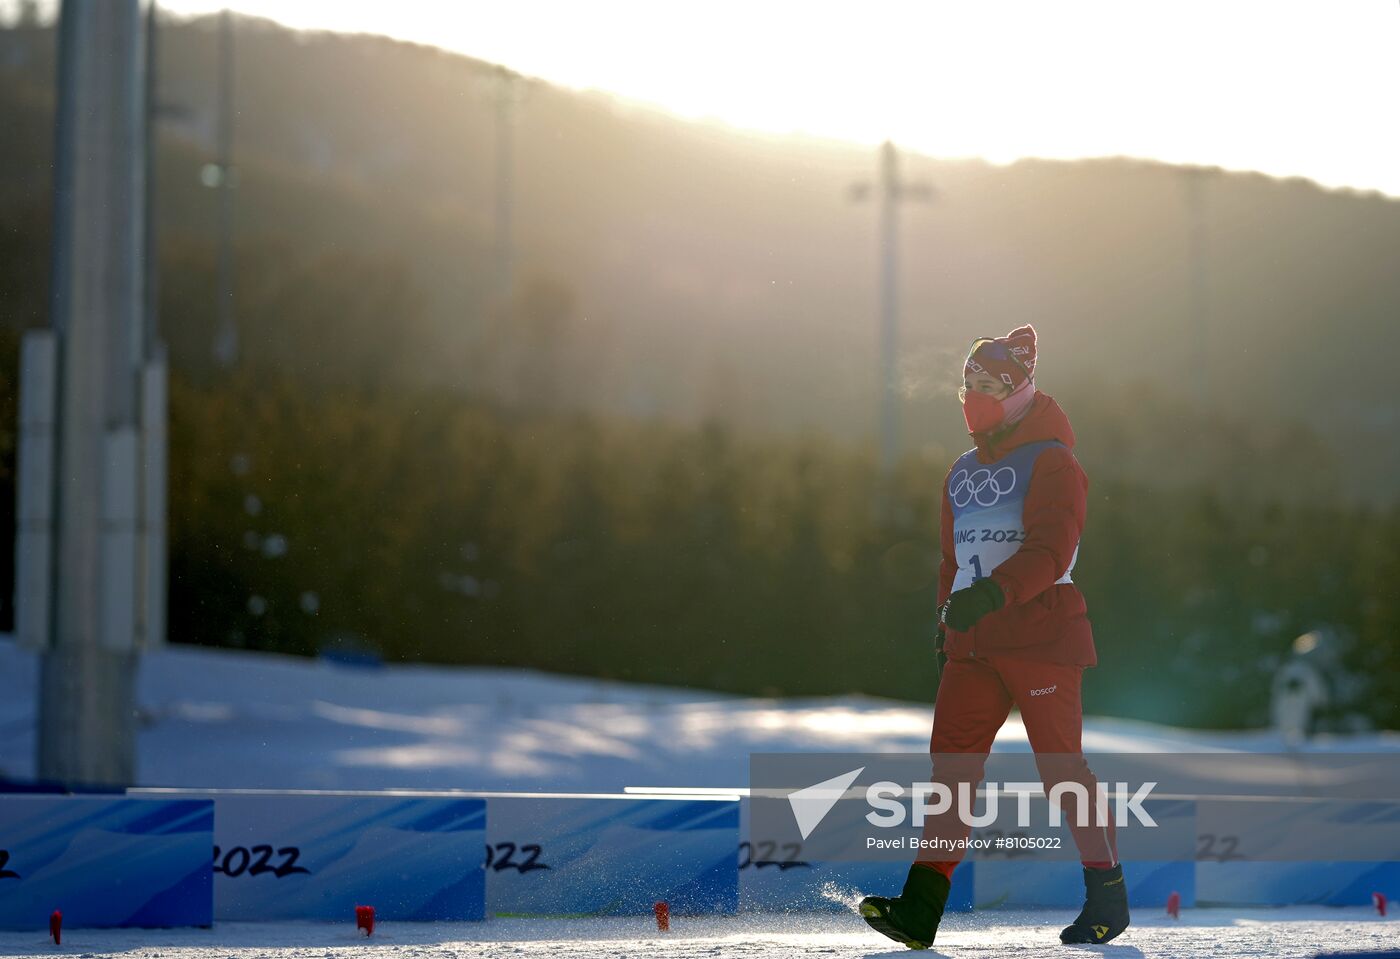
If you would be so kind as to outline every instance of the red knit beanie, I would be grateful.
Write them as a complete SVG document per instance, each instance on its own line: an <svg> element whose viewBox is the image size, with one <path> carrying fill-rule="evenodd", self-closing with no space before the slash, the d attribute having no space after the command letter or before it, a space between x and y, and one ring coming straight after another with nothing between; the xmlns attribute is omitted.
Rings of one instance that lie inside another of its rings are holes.
<svg viewBox="0 0 1400 959"><path fill-rule="evenodd" d="M991 338L980 338L974 342L965 363L965 376L976 373L987 373L1014 388L1035 375L1037 340L1035 329L1029 324L1020 327L1001 337Z"/></svg>

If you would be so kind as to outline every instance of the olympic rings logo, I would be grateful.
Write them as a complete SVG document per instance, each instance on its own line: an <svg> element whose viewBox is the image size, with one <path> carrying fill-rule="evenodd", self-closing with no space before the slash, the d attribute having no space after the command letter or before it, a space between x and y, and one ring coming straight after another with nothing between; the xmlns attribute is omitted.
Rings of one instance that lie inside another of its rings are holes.
<svg viewBox="0 0 1400 959"><path fill-rule="evenodd" d="M980 506L987 507L995 505L1001 497L1011 493L1015 487L1016 473L1010 466L1004 466L994 472L986 468L978 469L969 473L966 469L960 470L950 479L949 490L950 497L955 507L962 508L974 501Z"/></svg>

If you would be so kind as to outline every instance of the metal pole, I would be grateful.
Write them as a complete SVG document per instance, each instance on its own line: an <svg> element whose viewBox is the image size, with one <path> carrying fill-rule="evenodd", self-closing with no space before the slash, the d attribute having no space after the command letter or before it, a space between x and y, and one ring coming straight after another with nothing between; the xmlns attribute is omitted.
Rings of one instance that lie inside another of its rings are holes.
<svg viewBox="0 0 1400 959"><path fill-rule="evenodd" d="M144 362L142 367L139 416L141 442L140 483L140 589L137 629L139 647L149 649L163 645L166 639L166 613L168 573L167 498L168 422L167 357L159 326L159 253L157 207L157 118L159 107L158 54L158 5L156 0L149 0L146 27L145 141L146 152L144 257L145 261Z"/></svg>
<svg viewBox="0 0 1400 959"><path fill-rule="evenodd" d="M135 778L133 620L120 616L125 587L137 557L124 555L124 544L134 544L134 523L126 524L128 492L135 490L135 464L124 453L134 435L139 361L142 354L143 97L140 14L137 0L66 0L61 11L56 148L52 321L59 350L54 482L56 541L51 637L41 663L38 760L40 778L68 783L127 784Z"/></svg>
<svg viewBox="0 0 1400 959"><path fill-rule="evenodd" d="M148 350L159 340L159 282L156 208L157 158L155 131L158 92L157 29L158 6L156 0L149 0L146 18L145 47L145 81L144 96L145 108L143 129L145 154L143 255L144 259L144 338Z"/></svg>
<svg viewBox="0 0 1400 959"><path fill-rule="evenodd" d="M234 43L232 13L226 8L221 12L219 38L218 133L219 205L218 210L218 291L217 314L218 330L214 346L214 357L217 364L224 369L232 368L238 360L240 347L234 309L232 232L234 172L232 162L233 137Z"/></svg>
<svg viewBox="0 0 1400 959"><path fill-rule="evenodd" d="M881 477L889 478L900 456L900 400L897 365L899 344L898 335L899 296L898 275L899 205L908 201L928 202L935 193L926 182L905 182L900 175L897 150L892 142L886 141L880 148L880 174L872 188L878 193L880 246L879 335L880 340L878 377L880 396L878 465ZM865 200L871 194L872 184L863 182L852 185L851 194L855 200ZM883 515L885 507L878 501L875 510Z"/></svg>
<svg viewBox="0 0 1400 959"><path fill-rule="evenodd" d="M881 147L880 217L881 251L880 314L881 440L880 470L883 475L890 475L899 456L899 403L897 375L898 327L898 249L898 209L900 190L897 153L892 142L886 141Z"/></svg>
<svg viewBox="0 0 1400 959"><path fill-rule="evenodd" d="M1192 327L1192 355L1190 359L1195 366L1194 377L1200 402L1209 403L1210 380L1208 366L1208 303L1206 287L1207 253L1207 235L1205 221L1205 172L1200 170L1189 170L1185 172L1186 180L1188 219L1190 309Z"/></svg>
<svg viewBox="0 0 1400 959"><path fill-rule="evenodd" d="M496 244L496 286L501 295L510 295L513 283L512 215L513 111L516 93L514 78L503 68L498 68L495 102L496 156L495 234Z"/></svg>

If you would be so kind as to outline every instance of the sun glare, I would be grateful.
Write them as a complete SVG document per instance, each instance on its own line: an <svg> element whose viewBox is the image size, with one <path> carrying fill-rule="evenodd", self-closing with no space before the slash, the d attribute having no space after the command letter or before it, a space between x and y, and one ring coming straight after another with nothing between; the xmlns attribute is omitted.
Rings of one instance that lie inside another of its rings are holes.
<svg viewBox="0 0 1400 959"><path fill-rule="evenodd" d="M1000 163L1028 156L1059 158L1123 155L1309 177L1328 185L1375 188L1400 196L1400 138L1390 133L1391 92L1400 87L1400 7L1355 1L1331 4L1261 0L1152 4L1119 0L813 3L782 0L661 3L625 0L445 4L426 0L401 0L391 5L310 0L232 0L235 8L296 27L379 33L445 47L571 88L605 90L695 119L716 119L736 127L782 134L795 132L871 144L890 138L920 152L943 157L980 156ZM221 5L213 0L168 0L168 8L203 13Z"/></svg>

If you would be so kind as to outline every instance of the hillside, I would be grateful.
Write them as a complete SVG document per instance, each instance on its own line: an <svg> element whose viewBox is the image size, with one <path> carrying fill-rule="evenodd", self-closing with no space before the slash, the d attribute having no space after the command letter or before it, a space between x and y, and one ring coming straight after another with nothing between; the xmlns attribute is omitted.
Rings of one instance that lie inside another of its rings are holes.
<svg viewBox="0 0 1400 959"><path fill-rule="evenodd" d="M710 414L752 430L815 430L867 443L876 402L874 209L849 201L849 184L874 175L874 155L842 144L745 134L527 80L516 87L514 196L518 286L503 302L492 286L496 68L475 60L379 37L295 33L260 20L237 22L238 300L249 358L322 377L437 383L525 403L694 421ZM945 384L969 338L1031 320L1043 333L1042 387L1066 401L1100 475L1133 474L1163 482L1212 479L1221 463L1194 447L1198 416L1237 424L1241 447L1226 453L1249 467L1259 442L1275 452L1256 479L1270 495L1298 495L1303 472L1389 502L1400 449L1374 437L1395 428L1400 407L1385 386L1399 338L1400 276L1390 262L1400 240L1400 203L1377 195L1324 190L1308 182L1203 170L1208 327L1203 396L1190 308L1186 171L1145 161L1021 162L1007 167L907 157L906 172L937 187L936 203L905 208L903 241L905 432L911 448L956 449L966 444ZM212 303L213 195L197 179L212 150L215 22L167 22L161 45L163 314L177 364L193 371L206 362ZM45 286L53 31L15 28L0 32L0 112L7 135L0 156L0 310L10 325L41 321ZM1101 438L1111 432L1128 444L1111 451Z"/></svg>

